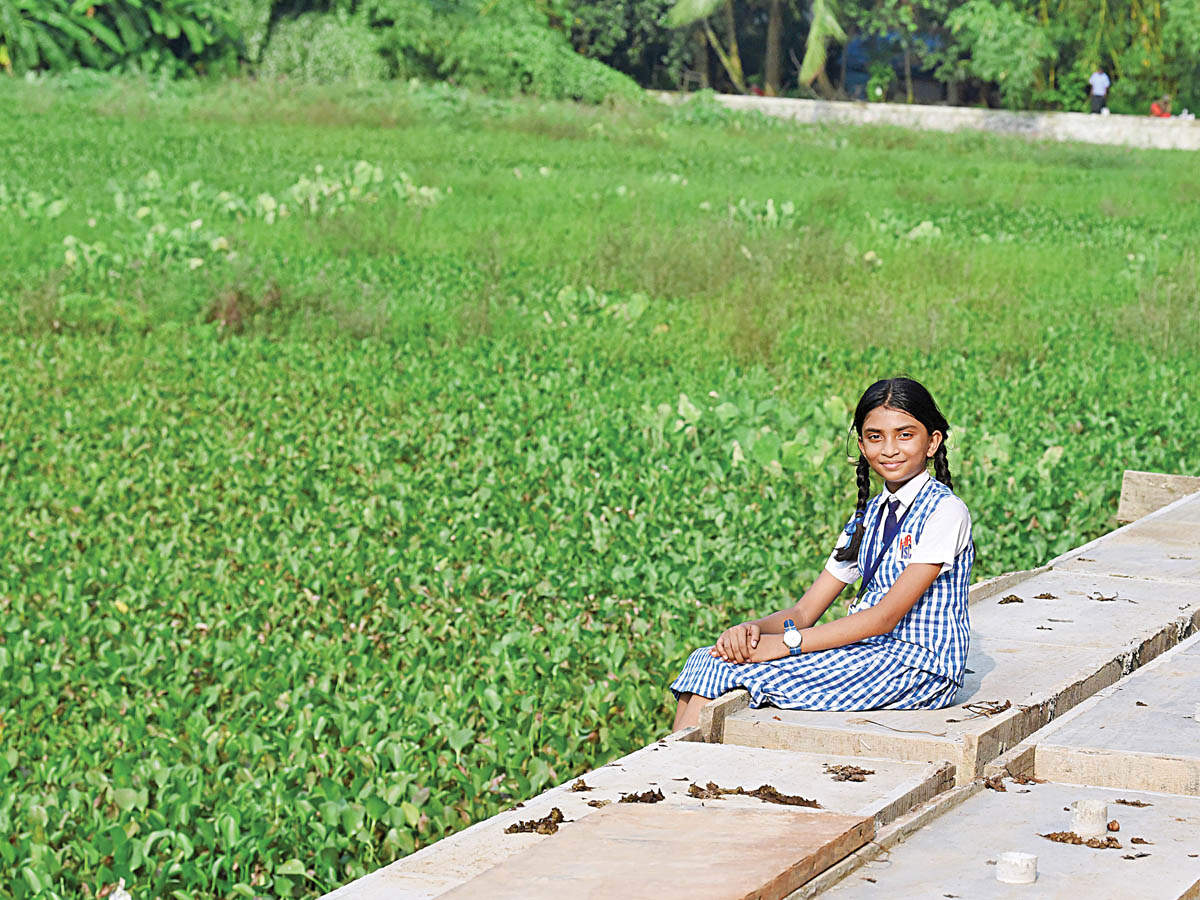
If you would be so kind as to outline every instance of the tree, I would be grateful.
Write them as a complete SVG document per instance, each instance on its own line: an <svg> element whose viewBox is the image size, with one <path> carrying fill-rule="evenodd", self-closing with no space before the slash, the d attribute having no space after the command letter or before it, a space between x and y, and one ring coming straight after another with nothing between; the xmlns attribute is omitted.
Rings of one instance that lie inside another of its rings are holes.
<svg viewBox="0 0 1200 900"><path fill-rule="evenodd" d="M733 0L677 0L666 21L673 26L680 27L700 23L709 42L736 88L745 93L745 78L737 38L737 24ZM829 40L845 41L845 34L837 20L836 0L812 0L810 29L805 43L804 58L800 65L799 82L809 84L823 74L826 57L826 47ZM758 4L743 3L748 9L766 4L767 14L767 32L763 69L766 92L775 95L781 91L785 0L761 0ZM722 45L708 19L722 9L728 46Z"/></svg>

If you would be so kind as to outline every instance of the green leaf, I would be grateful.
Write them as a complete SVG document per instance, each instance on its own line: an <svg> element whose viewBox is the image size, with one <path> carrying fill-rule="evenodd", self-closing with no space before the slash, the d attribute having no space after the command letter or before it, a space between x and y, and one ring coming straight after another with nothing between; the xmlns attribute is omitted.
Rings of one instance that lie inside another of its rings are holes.
<svg viewBox="0 0 1200 900"><path fill-rule="evenodd" d="M686 27L712 15L726 0L677 0L674 6L669 10L665 20L668 27L675 28Z"/></svg>
<svg viewBox="0 0 1200 900"><path fill-rule="evenodd" d="M295 876L305 876L306 872L306 868L303 862L296 858L292 858L276 866L273 872L278 875Z"/></svg>

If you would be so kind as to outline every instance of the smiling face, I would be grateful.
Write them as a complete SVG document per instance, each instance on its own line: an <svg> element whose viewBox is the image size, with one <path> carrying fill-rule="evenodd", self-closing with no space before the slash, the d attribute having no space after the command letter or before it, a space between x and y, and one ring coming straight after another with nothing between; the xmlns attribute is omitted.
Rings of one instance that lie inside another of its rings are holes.
<svg viewBox="0 0 1200 900"><path fill-rule="evenodd" d="M924 471L928 460L934 456L943 439L941 431L930 432L914 417L908 413L885 406L880 406L868 413L863 421L859 448L873 470L882 477L893 492L912 478Z"/></svg>

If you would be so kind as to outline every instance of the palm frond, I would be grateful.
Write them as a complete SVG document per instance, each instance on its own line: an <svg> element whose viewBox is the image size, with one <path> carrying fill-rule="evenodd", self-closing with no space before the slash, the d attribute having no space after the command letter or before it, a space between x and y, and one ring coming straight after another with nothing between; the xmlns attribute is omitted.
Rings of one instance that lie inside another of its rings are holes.
<svg viewBox="0 0 1200 900"><path fill-rule="evenodd" d="M806 43L804 56L798 77L800 83L811 84L823 70L827 59L827 44L829 40L842 41L846 40L846 35L837 18L836 0L813 0L812 9L812 21Z"/></svg>
<svg viewBox="0 0 1200 900"><path fill-rule="evenodd" d="M666 16L666 24L673 28L685 27L708 17L714 13L726 0L678 0Z"/></svg>

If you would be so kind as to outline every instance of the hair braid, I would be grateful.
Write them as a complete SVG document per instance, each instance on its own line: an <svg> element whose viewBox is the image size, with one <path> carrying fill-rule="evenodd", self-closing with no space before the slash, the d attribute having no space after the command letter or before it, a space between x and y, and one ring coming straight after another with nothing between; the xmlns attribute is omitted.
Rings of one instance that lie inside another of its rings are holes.
<svg viewBox="0 0 1200 900"><path fill-rule="evenodd" d="M953 487L951 473L948 464L946 445L943 441L935 452L933 458L935 478L953 491Z"/></svg>
<svg viewBox="0 0 1200 900"><path fill-rule="evenodd" d="M847 545L836 551L835 558L839 561L857 560L858 555L863 536L863 524L866 506L870 496L870 467L864 455L860 454L856 466L857 498L855 515L853 520L854 528L851 538Z"/></svg>

